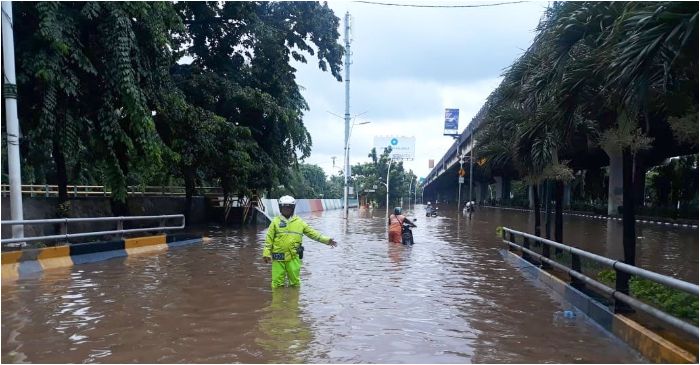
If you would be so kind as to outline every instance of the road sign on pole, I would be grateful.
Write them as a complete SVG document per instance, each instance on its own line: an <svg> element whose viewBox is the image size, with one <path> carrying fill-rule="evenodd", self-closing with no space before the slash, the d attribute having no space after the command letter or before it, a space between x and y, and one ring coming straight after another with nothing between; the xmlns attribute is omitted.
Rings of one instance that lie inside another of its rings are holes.
<svg viewBox="0 0 700 365"><path fill-rule="evenodd" d="M463 184L464 182L464 178L465 177L461 176L459 178L459 184Z"/></svg>

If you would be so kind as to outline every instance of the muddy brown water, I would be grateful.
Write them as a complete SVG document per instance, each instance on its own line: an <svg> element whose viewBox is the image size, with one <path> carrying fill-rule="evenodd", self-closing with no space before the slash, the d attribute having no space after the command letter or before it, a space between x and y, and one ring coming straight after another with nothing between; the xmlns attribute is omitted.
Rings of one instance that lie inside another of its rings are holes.
<svg viewBox="0 0 700 365"><path fill-rule="evenodd" d="M339 210L303 216L312 226L336 238L340 245L334 249L306 239L301 289L285 288L273 291L269 287L269 268L260 258L264 229L201 228L211 241L155 254L145 254L44 272L41 277L2 283L2 362L79 363L202 363L459 363L508 362L531 363L559 362L612 363L645 362L636 352L581 315L565 319L561 311L573 309L543 287L527 280L501 257L494 227L505 224L514 228L526 228L530 218L526 213L480 209L470 221L451 212L435 218L425 218L421 207L417 208L418 228L413 230L416 244L411 248L387 243L384 210L352 212L346 225ZM658 228L641 229L640 262L652 264L659 257L674 263L652 265L667 271L697 277L697 232ZM600 253L616 253L615 245L606 243L605 221L566 218L567 237L589 243Z"/></svg>

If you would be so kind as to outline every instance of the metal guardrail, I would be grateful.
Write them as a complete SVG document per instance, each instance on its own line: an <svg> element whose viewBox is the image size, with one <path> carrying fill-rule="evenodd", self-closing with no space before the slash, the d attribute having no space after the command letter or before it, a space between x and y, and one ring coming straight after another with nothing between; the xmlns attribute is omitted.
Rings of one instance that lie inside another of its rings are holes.
<svg viewBox="0 0 700 365"><path fill-rule="evenodd" d="M185 195L185 187L179 186L127 186L127 195L151 195ZM88 185L67 185L68 195L75 197L100 196L110 196L112 192L104 186ZM31 196L42 196L47 197L54 196L58 196L58 185L21 185L21 190L22 194L27 194ZM219 187L196 187L195 190L205 194L222 194L223 190ZM1 184L0 191L3 195L9 194L10 189L8 184Z"/></svg>
<svg viewBox="0 0 700 365"><path fill-rule="evenodd" d="M185 228L185 217L181 214L174 215L110 217L82 218L46 219L32 220L12 220L0 222L2 226L49 224L54 224L59 223L63 225L61 229L64 233L57 235L41 236L17 238L9 238L0 240L3 245L22 242L66 240L73 238L107 235L117 234L121 236L126 233L145 232L172 230L181 229ZM68 229L70 223L77 223L80 222L117 222L116 230L91 232L69 233ZM123 229L124 222L139 220L159 220L159 225L155 227L127 229ZM175 219L177 218L181 219L181 224L174 226L166 226L165 221L169 219Z"/></svg>
<svg viewBox="0 0 700 365"><path fill-rule="evenodd" d="M697 285L644 269L602 256L533 235L504 227L502 235L503 242L514 248L521 250L524 258L531 256L535 257L543 263L550 265L567 273L571 276L572 280L580 285L589 285L599 290L615 301L617 309L619 302L626 304L635 309L643 312L679 330L698 338L698 327L671 315L589 277L581 273L579 258L583 257L616 270L616 280L620 280L622 273L634 275L693 295L698 296L700 290ZM573 268L569 268L549 258L549 246L560 249L571 254ZM542 255L529 249L530 240L542 243L545 249ZM523 237L523 246L516 243L515 236ZM506 232L510 237L506 240Z"/></svg>

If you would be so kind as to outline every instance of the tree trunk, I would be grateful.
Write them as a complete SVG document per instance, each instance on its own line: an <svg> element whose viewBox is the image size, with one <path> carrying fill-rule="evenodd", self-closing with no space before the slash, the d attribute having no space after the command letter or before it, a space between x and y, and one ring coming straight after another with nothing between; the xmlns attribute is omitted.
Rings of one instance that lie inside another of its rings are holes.
<svg viewBox="0 0 700 365"><path fill-rule="evenodd" d="M533 189L534 208L535 218L535 228L534 233L537 237L541 236L541 225L540 206L539 191L537 183L532 185Z"/></svg>
<svg viewBox="0 0 700 365"><path fill-rule="evenodd" d="M552 189L551 182L548 180L545 184L545 195L544 193L545 199L545 236L546 240L551 238L551 197Z"/></svg>
<svg viewBox="0 0 700 365"><path fill-rule="evenodd" d="M548 179L544 184L545 190L544 196L545 202L545 212L546 216L545 231L545 238L550 240L551 236L551 192L552 188L551 183ZM550 246L545 244L543 247L543 256L550 259ZM549 269L550 265L542 262L542 269Z"/></svg>
<svg viewBox="0 0 700 365"><path fill-rule="evenodd" d="M186 199L185 202L185 213L184 211L186 226L191 226L190 220L192 207L192 198L194 194L195 190L195 179L194 168L188 166L184 166L183 177L184 175Z"/></svg>
<svg viewBox="0 0 700 365"><path fill-rule="evenodd" d="M634 160L634 170L633 174L634 192L635 206L645 207L645 180L647 169L646 165L644 163L644 158L637 154Z"/></svg>
<svg viewBox="0 0 700 365"><path fill-rule="evenodd" d="M58 205L64 204L67 200L68 195L67 190L67 172L66 168L65 157L58 140L54 137L53 146L53 153L54 161L56 168L57 175L58 195Z"/></svg>
<svg viewBox="0 0 700 365"><path fill-rule="evenodd" d="M126 152L126 146L120 146L115 149L115 153L117 157L118 163L122 172L125 177L125 188L127 193L123 201L116 200L113 195L110 200L111 209L112 209L113 216L129 216L128 201L128 172L129 168L128 163L128 156ZM130 228L131 224L128 222L124 222L124 229Z"/></svg>
<svg viewBox="0 0 700 365"><path fill-rule="evenodd" d="M556 203L555 210L555 231L554 236L556 242L563 243L563 206L564 186L564 182L558 180L555 185L555 199Z"/></svg>
<svg viewBox="0 0 700 365"><path fill-rule="evenodd" d="M623 179L623 241L624 263L631 265L635 265L636 232L635 231L635 214L634 183L633 178L634 174L633 167L633 157L629 147L625 147L622 151ZM619 276L616 281L616 290L629 295L629 283L630 275L624 272L618 271Z"/></svg>

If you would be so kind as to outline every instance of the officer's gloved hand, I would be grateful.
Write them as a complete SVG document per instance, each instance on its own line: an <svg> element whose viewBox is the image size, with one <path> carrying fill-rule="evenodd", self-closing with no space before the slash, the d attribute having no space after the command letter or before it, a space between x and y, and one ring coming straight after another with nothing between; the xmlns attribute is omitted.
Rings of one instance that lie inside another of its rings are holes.
<svg viewBox="0 0 700 365"><path fill-rule="evenodd" d="M266 256L264 257L263 258L264 262L269 264L270 262L271 264L272 259L271 261L271 257Z"/></svg>
<svg viewBox="0 0 700 365"><path fill-rule="evenodd" d="M336 247L337 246L337 242L333 239L331 238L329 241L328 245L332 247Z"/></svg>

